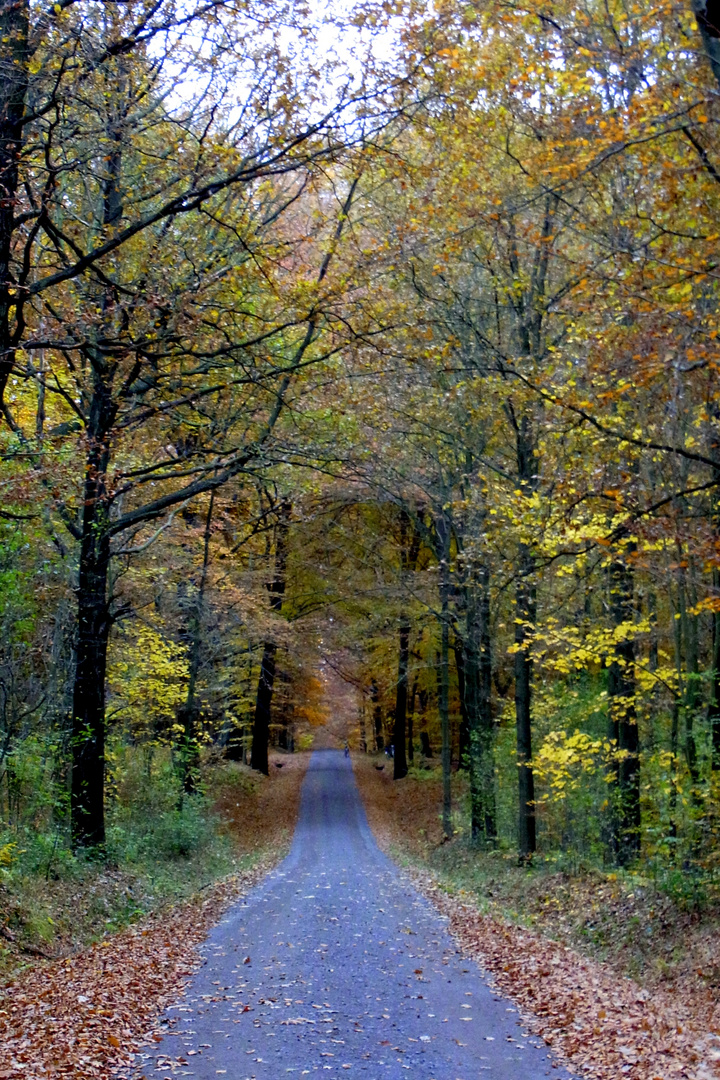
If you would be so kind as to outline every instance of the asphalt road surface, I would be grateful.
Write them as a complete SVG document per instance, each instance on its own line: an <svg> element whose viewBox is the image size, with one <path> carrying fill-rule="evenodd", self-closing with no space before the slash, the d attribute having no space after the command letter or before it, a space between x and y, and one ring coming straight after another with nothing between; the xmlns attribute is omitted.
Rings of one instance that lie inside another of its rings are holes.
<svg viewBox="0 0 720 1080"><path fill-rule="evenodd" d="M512 1003L489 988L477 966L457 951L444 920L379 850L368 827L350 764L339 751L314 752L304 783L299 821L289 856L267 879L230 910L205 943L205 961L182 1001L167 1012L164 1039L144 1060L141 1071L149 1078L188 1076L201 1080L281 1080L286 1077L362 1077L374 1080L531 1080L569 1075L552 1066L543 1046L526 1034Z"/></svg>

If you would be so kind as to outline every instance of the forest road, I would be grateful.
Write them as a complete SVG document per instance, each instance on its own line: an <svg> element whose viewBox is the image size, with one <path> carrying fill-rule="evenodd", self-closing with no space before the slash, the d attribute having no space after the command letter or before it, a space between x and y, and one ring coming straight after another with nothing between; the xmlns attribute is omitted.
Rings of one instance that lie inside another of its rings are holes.
<svg viewBox="0 0 720 1080"><path fill-rule="evenodd" d="M315 751L304 781L299 821L289 855L267 879L230 910L204 944L205 963L190 983L185 998L164 1015L164 1041L141 1059L140 1077L158 1078L186 1076L201 1080L280 1080L285 1077L363 1077L386 1080L539 1080L549 1075L568 1078L566 1071L553 1067L539 1040L525 1036L514 1006L487 986L478 967L458 952L442 918L379 850L368 827L350 763L339 751Z"/></svg>

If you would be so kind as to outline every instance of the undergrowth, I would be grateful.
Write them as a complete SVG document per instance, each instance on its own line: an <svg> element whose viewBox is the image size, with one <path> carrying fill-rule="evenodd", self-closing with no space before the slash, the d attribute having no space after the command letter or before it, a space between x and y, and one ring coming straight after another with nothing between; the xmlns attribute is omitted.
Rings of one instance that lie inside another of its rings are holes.
<svg viewBox="0 0 720 1080"><path fill-rule="evenodd" d="M72 852L64 802L44 792L41 806L35 805L33 814L0 826L0 971L9 972L36 954L59 955L98 940L165 905L183 899L229 873L252 863L261 853L239 855L231 834L215 808L219 796L241 799L252 796L259 781L243 766L206 763L197 793L184 795L169 751L157 750L151 755L128 746L115 745L108 756L109 791L106 846L103 859Z"/></svg>
<svg viewBox="0 0 720 1080"><path fill-rule="evenodd" d="M519 865L512 834L502 835L497 850L483 850L471 844L469 834L469 796L467 775L461 772L453 775L453 840L443 840L440 817L441 783L439 764L424 762L400 782L393 782L390 773L376 771L374 758L356 758L356 771L371 822L393 857L402 865L432 873L438 887L490 916L524 927L571 946L590 957L608 962L615 969L649 987L662 985L683 992L716 993L720 987L720 886L714 865L669 863L648 852L633 868L621 869L598 858L557 849L538 853L531 865Z"/></svg>

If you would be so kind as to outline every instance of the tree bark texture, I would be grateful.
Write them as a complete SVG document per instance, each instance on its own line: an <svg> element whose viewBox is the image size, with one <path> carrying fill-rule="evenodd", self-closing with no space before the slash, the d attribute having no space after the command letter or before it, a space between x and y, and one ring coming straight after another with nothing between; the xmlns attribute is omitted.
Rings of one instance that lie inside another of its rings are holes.
<svg viewBox="0 0 720 1080"><path fill-rule="evenodd" d="M417 694L417 675L414 680L412 690L410 694L408 708L407 743L407 755L408 763L413 763L414 759L414 727L415 705Z"/></svg>
<svg viewBox="0 0 720 1080"><path fill-rule="evenodd" d="M692 8L699 28L703 45L716 81L720 87L720 2L716 0L693 0Z"/></svg>
<svg viewBox="0 0 720 1080"><path fill-rule="evenodd" d="M469 763L470 745L470 723L468 707L468 696L469 692L466 681L466 652L465 643L456 635L453 647L458 684L458 691L460 706L460 720L458 742L458 769L463 769Z"/></svg>
<svg viewBox="0 0 720 1080"><path fill-rule="evenodd" d="M26 0L0 0L0 404L15 361L15 341L10 318L12 286L11 259L19 178L19 162L23 139L23 125L28 87L29 41L29 6Z"/></svg>
<svg viewBox="0 0 720 1080"><path fill-rule="evenodd" d="M641 817L640 801L639 735L635 703L635 643L632 636L620 636L615 648L615 658L609 668L608 694L609 698L610 736L617 749L617 758L614 768L614 790L611 802L611 844L614 855L619 865L628 865L639 854ZM615 628L634 620L634 574L627 555L632 553L630 548L625 556L615 558L609 568L611 617Z"/></svg>
<svg viewBox="0 0 720 1080"><path fill-rule="evenodd" d="M111 622L108 583L110 560L109 514L112 496L107 486L107 473L110 461L112 431L119 403L112 390L120 357L117 349L102 344L115 338L110 331L115 318L116 297L111 286L105 286L100 301L102 315L101 330L86 347L86 356L92 371L92 392L85 430L86 453L81 547L77 589L78 625L76 668L73 694L71 802L71 830L74 847L102 847L105 841L104 791L105 769L105 690L108 639ZM107 162L107 171L102 184L104 229L112 228L122 215L120 180L122 160L122 147L118 129L114 127L113 150Z"/></svg>
<svg viewBox="0 0 720 1080"><path fill-rule="evenodd" d="M186 699L178 718L184 730L181 754L183 791L189 795L196 790L197 773L200 757L200 750L198 740L198 729L200 718L200 710L197 698L197 683L201 665L205 593L208 573L211 529L215 492L211 491L203 539L203 562L196 595L189 615L187 636L189 648L188 683Z"/></svg>
<svg viewBox="0 0 720 1080"><path fill-rule="evenodd" d="M471 581L467 589L466 614L466 629L464 647L465 688L469 733L470 782L471 798L471 838L474 843L493 847L497 838L495 784L494 739L491 696L492 680L492 667L490 626L489 568L481 564L476 570L476 581Z"/></svg>
<svg viewBox="0 0 720 1080"><path fill-rule="evenodd" d="M382 751L384 747L384 741L382 725L382 712L379 689L377 682L374 678L371 681L370 692L371 700L373 707L373 723L376 751Z"/></svg>
<svg viewBox="0 0 720 1080"><path fill-rule="evenodd" d="M110 543L107 530L109 504L106 476L110 453L110 433L115 413L110 387L110 375L100 357L95 358L94 391L88 425L81 547L77 589L78 617L76 664L73 694L71 800L71 829L74 847L101 847L105 840L104 799L105 755L105 687L108 639L111 621L107 591L110 560Z"/></svg>
<svg viewBox="0 0 720 1080"><path fill-rule="evenodd" d="M404 778L407 774L406 739L406 731L408 700L410 622L407 614L404 610L400 615L398 674L393 736L394 752L394 761L393 774L395 780ZM408 510L403 507L400 512L400 566L401 586L404 601L410 573L415 569L420 548L420 534L413 526Z"/></svg>
<svg viewBox="0 0 720 1080"><path fill-rule="evenodd" d="M277 647L275 641L267 640L264 645L258 684L253 728L251 764L253 769L268 775L269 769L269 735L272 703L276 666L276 655Z"/></svg>
<svg viewBox="0 0 720 1080"><path fill-rule="evenodd" d="M518 575L515 596L515 692L516 738L518 770L518 855L521 862L529 862L536 850L536 818L534 784L532 764L532 685L533 663L530 649L536 620L536 603L533 579L534 559L527 543L521 542L518 548ZM526 413L516 425L517 470L521 489L529 495L536 489L537 482L532 425L529 417Z"/></svg>
<svg viewBox="0 0 720 1080"><path fill-rule="evenodd" d="M450 589L449 572L450 537L448 526L444 523L440 531L442 557L440 562L441 642L438 684L442 747L441 753L443 786L442 819L444 836L450 838L452 835L452 800L451 781L452 751L449 706L449 596Z"/></svg>
<svg viewBox="0 0 720 1080"><path fill-rule="evenodd" d="M720 771L720 612L715 611L713 617L711 696L708 714L710 726L711 742L711 766L713 771ZM720 572L716 568L713 572L713 584L716 597L720 595Z"/></svg>
<svg viewBox="0 0 720 1080"><path fill-rule="evenodd" d="M405 741L408 698L408 680L410 625L403 617L399 630L399 648L398 675L393 739L394 745L393 778L396 780L404 778L408 772Z"/></svg>
<svg viewBox="0 0 720 1080"><path fill-rule="evenodd" d="M269 638L264 645L260 674L258 685L254 720L251 763L253 768L267 775L269 770L268 752L272 702L275 678L277 643ZM286 584L286 574L289 530L292 506L287 499L280 504L275 532L275 564L273 577L267 586L270 596L270 609L277 614L281 613Z"/></svg>

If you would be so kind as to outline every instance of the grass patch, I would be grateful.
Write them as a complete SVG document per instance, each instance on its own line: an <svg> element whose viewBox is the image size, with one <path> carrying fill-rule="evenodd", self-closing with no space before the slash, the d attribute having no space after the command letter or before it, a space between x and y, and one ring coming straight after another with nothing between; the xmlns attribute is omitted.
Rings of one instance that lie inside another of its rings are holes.
<svg viewBox="0 0 720 1080"><path fill-rule="evenodd" d="M649 988L660 987L702 997L716 995L720 986L720 900L715 881L679 867L658 868L649 861L633 872L593 865L560 852L552 857L538 857L531 867L519 867L514 850L481 851L470 845L466 777L453 776L455 839L444 844L440 822L441 784L439 769L411 771L403 781L393 782L391 775L376 770L372 758L356 755L355 770L371 826L382 846L402 865L428 871L445 892L477 907L482 913L528 929L572 947L591 958L605 962Z"/></svg>
<svg viewBox="0 0 720 1080"><path fill-rule="evenodd" d="M151 758L131 747L114 747L111 762L107 823L106 857L102 862L71 851L65 819L18 823L0 833L0 970L6 976L40 955L63 956L98 941L161 908L182 901L231 873L248 869L269 852L282 852L292 833L306 756L267 779L245 767L211 758L203 766L201 791L190 796L182 795L170 753L158 752Z"/></svg>

